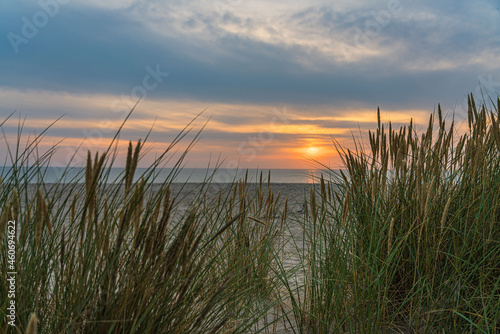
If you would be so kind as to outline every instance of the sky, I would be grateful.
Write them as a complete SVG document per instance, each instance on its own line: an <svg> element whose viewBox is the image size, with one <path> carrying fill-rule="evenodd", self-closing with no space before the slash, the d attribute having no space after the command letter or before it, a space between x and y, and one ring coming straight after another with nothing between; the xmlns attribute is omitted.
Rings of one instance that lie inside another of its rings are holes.
<svg viewBox="0 0 500 334"><path fill-rule="evenodd" d="M198 115L178 152L182 151L199 130L203 130L186 158L186 166L203 168L218 162L222 168L308 168L316 161L332 168L340 168L340 160L334 148L333 140L349 147L352 137L376 128L376 111L379 106L383 120L402 125L411 120L423 126L439 102L448 118L463 119L466 114L466 97L469 92L496 97L500 92L500 1L424 0L343 1L251 0L146 0L140 1L54 0L24 1L2 1L0 18L0 124L13 112L13 116L4 123L0 150L6 152L6 142L14 143L20 122L24 122L23 135L34 136L58 119L39 144L41 151L59 143L52 165L83 164L87 150L103 151L132 107L141 100L125 125L118 144L123 152L129 140L136 141L152 131L148 141L149 154L143 161L144 166L166 148L179 132Z"/></svg>

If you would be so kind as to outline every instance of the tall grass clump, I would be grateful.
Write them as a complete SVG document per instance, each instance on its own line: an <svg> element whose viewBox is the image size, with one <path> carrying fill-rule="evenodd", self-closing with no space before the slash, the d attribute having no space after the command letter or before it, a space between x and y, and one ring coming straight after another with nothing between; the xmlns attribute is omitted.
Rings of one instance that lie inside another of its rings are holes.
<svg viewBox="0 0 500 334"><path fill-rule="evenodd" d="M468 129L459 135L454 120L448 126L439 106L436 117L431 115L427 130L419 136L412 123L394 129L391 124L382 124L378 112L378 129L369 133L369 148L365 147L358 139L353 150L343 148L336 143L336 148L345 168L339 172L331 171L331 182L321 181L321 194L311 194L309 209L304 220L308 249L304 258L306 277L303 296L295 301L294 314L300 332L328 333L341 332L372 333L392 330L405 332L498 333L500 328L500 135L498 105L488 110L485 105L477 106L471 94L468 109Z"/></svg>
<svg viewBox="0 0 500 334"><path fill-rule="evenodd" d="M278 259L276 251L286 213L278 210L279 197L261 185L253 195L246 190L247 180L232 184L209 197L209 180L199 186L193 200L183 209L178 205L181 200L172 185L186 155L198 136L191 141L164 183L155 183L160 168L169 157L172 150L190 132L187 126L141 176L136 174L137 167L144 156L144 142L129 143L125 171L115 180L109 175L118 153L116 135L107 151L88 154L84 171L71 179L67 179L73 167L69 165L61 171L62 176L53 184L44 181L46 171L58 146L43 152L39 149L43 134L23 143L22 123L14 145L7 139L8 151L4 162L3 179L0 187L0 276L6 278L7 244L4 232L6 221L15 220L17 225L16 246L16 330L20 332L65 333L192 333L244 332L271 325L258 323L267 312L278 304L272 293L278 281L269 267ZM6 279L0 280L0 331L6 333L10 331L5 312L8 302Z"/></svg>

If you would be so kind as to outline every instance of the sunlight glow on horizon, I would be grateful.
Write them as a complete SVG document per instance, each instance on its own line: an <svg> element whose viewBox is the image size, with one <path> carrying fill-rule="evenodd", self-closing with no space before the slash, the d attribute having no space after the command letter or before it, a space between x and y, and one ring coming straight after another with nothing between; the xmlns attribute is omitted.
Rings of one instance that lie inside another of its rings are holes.
<svg viewBox="0 0 500 334"><path fill-rule="evenodd" d="M314 110L308 110L311 116L289 107L276 121L277 108L273 106L217 104L212 103L208 112L193 124L190 138L206 123L201 139L191 150L187 159L189 167L207 167L209 159L219 155L239 164L244 168L306 168L310 167L307 159L311 158L328 165L338 165L340 161L332 142L333 137L348 145L352 142L352 134L358 132L358 126L372 130L376 128L376 109L370 110L365 109L340 111L331 111L331 115L320 115ZM111 107L116 99L114 95L92 94L60 94L44 91L28 91L0 89L0 95L7 106L17 104L25 107L4 123L4 127L11 132L11 143L20 120L24 127L24 135L34 136L54 122L66 110L70 111L55 123L41 142L40 148L50 149L57 142L60 146L59 153L55 154L54 162L63 165L70 160L71 154L79 147L78 155L83 162L87 150L103 152L122 123L127 113L114 113ZM171 140L201 111L204 103L182 100L148 99L141 102L128 121L124 124L120 138L116 141L120 154L124 156L129 140L135 142L152 130L149 161L170 145ZM421 110L401 111L381 111L383 121L390 119L394 123L408 123L410 114L417 125L426 126L430 112ZM22 114L24 109L51 110L55 118L39 117L38 113ZM71 113L73 106L78 106L78 110L86 110L88 116L82 120L80 114ZM185 147L190 140L186 139L179 147ZM235 114L234 110L244 110L241 114Z"/></svg>

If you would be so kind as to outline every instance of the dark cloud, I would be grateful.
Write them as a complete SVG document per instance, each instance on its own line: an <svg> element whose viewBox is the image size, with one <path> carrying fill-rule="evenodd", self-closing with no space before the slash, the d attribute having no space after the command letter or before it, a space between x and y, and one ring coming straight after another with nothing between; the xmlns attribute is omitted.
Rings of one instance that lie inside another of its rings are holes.
<svg viewBox="0 0 500 334"><path fill-rule="evenodd" d="M250 104L329 105L345 107L357 104L373 107L379 105L389 108L429 108L438 102L452 104L477 86L478 75L492 74L500 78L500 65L483 61L469 62L473 57L481 57L482 53L498 51L500 31L498 23L491 21L492 15L481 17L485 12L477 10L462 30L461 23L467 16L465 2L440 4L425 2L417 6L401 0L402 11L370 41L367 48L390 48L383 55L364 58L354 62L337 62L324 56L313 48L282 42L273 43L256 40L242 33L231 33L220 27L229 24L240 26L250 31L263 23L228 12L221 14L193 12L182 24L183 29L201 29L211 40L199 43L204 37L190 39L183 35L161 34L153 30L144 22L130 15L132 8L115 11L66 5L26 44L19 45L19 53L15 55L7 37L2 40L0 59L2 66L0 86L19 89L44 89L58 91L113 94L131 94L132 89L141 83L147 72L145 67L158 65L171 74L153 91L149 92L148 98L180 98L211 102L243 103ZM351 43L356 27L363 29L373 10L384 9L385 3L381 1L381 6L341 12L327 5L310 8L279 18L301 33L318 32L327 39L331 36L341 36L346 42ZM30 18L40 7L9 4L0 15L0 27L5 37L10 32L21 33L22 17ZM417 68L439 62L450 62L446 68ZM314 69L302 63L304 59L316 64ZM435 14L443 19L435 20L431 14ZM272 33L273 27L267 27Z"/></svg>

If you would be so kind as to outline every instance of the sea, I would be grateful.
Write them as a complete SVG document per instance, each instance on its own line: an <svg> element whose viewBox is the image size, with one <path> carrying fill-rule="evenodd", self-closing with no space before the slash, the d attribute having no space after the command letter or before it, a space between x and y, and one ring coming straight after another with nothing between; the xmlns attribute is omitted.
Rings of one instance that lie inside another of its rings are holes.
<svg viewBox="0 0 500 334"><path fill-rule="evenodd" d="M267 183L270 174L270 183L317 183L322 173L327 180L332 171L316 169L230 169L198 168L158 168L153 171L151 168L137 168L135 174L135 181L144 176L148 182L157 183L163 183L167 181L174 183L201 183L205 182L216 183L230 183L246 179L249 183L260 182L262 174L262 182ZM84 183L85 179L85 168L79 167L50 167L32 168L24 167L19 172L24 183L27 179L29 183ZM103 174L104 182L109 183L113 183L124 177L125 169L116 167L104 169ZM0 167L0 177L7 179L12 172L12 167Z"/></svg>

